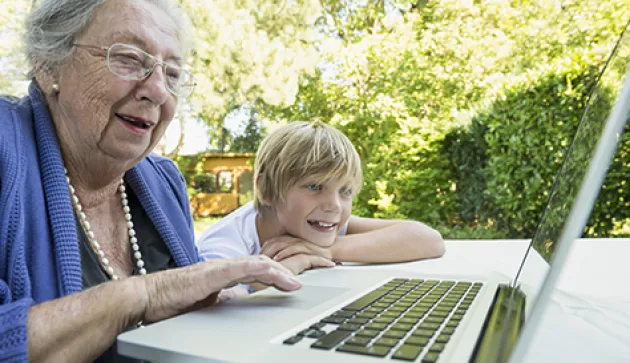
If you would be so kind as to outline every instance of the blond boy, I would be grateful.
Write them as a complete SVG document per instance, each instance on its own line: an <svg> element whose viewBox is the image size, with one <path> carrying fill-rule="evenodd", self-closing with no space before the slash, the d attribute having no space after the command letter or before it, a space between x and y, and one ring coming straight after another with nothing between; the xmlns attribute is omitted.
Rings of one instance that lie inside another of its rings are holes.
<svg viewBox="0 0 630 363"><path fill-rule="evenodd" d="M276 129L263 140L256 156L254 175L255 184L254 201L243 206L207 229L198 242L199 252L204 259L240 257L246 255L264 254L278 261L296 274L311 268L335 266L335 262L353 262L376 263L399 262L438 257L444 253L444 243L438 232L419 222L403 220L387 220L357 217L351 214L353 197L358 193L362 183L362 171L359 156L349 139L335 128L322 123L293 122Z"/></svg>

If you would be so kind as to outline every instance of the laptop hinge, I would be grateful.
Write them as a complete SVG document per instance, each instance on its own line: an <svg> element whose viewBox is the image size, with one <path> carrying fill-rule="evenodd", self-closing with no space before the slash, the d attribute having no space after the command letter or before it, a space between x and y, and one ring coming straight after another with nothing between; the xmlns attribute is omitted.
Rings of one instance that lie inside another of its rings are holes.
<svg viewBox="0 0 630 363"><path fill-rule="evenodd" d="M518 288L506 285L500 285L497 289L493 303L488 314L471 359L469 363L506 363L518 339L520 332L525 320L525 294Z"/></svg>

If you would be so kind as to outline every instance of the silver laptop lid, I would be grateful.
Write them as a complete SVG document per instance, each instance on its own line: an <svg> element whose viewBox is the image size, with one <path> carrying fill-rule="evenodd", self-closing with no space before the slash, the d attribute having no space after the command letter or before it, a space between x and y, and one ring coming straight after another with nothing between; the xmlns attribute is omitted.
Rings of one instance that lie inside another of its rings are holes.
<svg viewBox="0 0 630 363"><path fill-rule="evenodd" d="M583 232L605 178L607 171L622 135L630 119L630 31L628 23L606 64L592 92L568 153L554 183L548 202L526 255L514 281L512 286L518 286L518 278L529 269L540 269L542 259L550 265L540 286L534 286L533 299L528 302L531 306L531 314L525 325L509 362L516 363L524 360L527 348L538 326L546 306L549 301L573 241L581 236Z"/></svg>

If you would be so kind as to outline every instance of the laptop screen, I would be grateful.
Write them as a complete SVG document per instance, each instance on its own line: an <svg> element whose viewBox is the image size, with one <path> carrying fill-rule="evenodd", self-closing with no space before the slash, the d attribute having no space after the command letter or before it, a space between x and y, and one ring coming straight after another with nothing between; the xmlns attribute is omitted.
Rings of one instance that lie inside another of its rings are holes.
<svg viewBox="0 0 630 363"><path fill-rule="evenodd" d="M616 100L619 96L626 73L630 65L630 30L627 24L625 29L618 41L596 83L591 92L574 138L550 192L548 201L526 254L513 282L513 286L517 286L519 279L524 274L533 274L538 277L542 284L549 268L549 264L553 262L558 240L569 217L572 207L587 173L588 167L592 161L597 147ZM540 285L531 287L535 294L539 291ZM627 142L628 136L622 141L622 135L617 135L618 141ZM604 184L604 187L617 187Z"/></svg>

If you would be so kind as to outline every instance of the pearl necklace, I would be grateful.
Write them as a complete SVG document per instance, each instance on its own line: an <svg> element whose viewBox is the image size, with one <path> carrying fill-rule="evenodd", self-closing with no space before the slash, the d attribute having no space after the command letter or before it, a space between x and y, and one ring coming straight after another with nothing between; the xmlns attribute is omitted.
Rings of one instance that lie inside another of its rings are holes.
<svg viewBox="0 0 630 363"><path fill-rule="evenodd" d="M117 280L119 279L109 261L100 247L100 245L96 239L94 234L84 212L82 211L82 207L68 176L67 169L64 168L73 206L88 239L92 247L96 253L104 269L112 280ZM137 267L139 268L139 274L144 275L147 273L144 267L145 264L141 257L142 257L139 247L133 223L131 219L130 209L128 202L125 185L122 178L118 190L121 195L121 200L128 230L129 240L133 249Z"/></svg>

